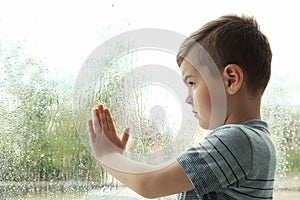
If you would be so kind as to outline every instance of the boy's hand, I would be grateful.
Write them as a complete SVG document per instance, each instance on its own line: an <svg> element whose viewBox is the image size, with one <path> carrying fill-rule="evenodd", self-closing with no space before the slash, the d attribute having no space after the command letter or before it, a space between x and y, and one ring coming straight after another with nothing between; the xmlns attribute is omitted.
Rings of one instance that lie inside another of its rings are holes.
<svg viewBox="0 0 300 200"><path fill-rule="evenodd" d="M116 129L110 112L107 108L103 108L103 105L100 104L97 108L93 110L93 119L88 119L88 128L90 135L90 141L93 152L96 158L102 160L104 156L113 153L117 153L121 154L126 147L127 142L129 137L129 128L125 129L121 139L118 137Z"/></svg>
<svg viewBox="0 0 300 200"><path fill-rule="evenodd" d="M119 138L116 131L111 115L108 109L104 109L102 105L99 105L98 108L94 109L94 115L93 119L88 120L88 126L90 134L90 138L91 146L95 156L100 162L104 168L107 171L121 182L141 195L147 197L151 198L173 194L194 189L194 186L188 178L180 164L176 161L171 164L159 166L154 166L141 162L133 161L122 155L122 153L126 146L129 136L129 128L125 129L123 134L122 139ZM139 175L135 174L139 171Z"/></svg>

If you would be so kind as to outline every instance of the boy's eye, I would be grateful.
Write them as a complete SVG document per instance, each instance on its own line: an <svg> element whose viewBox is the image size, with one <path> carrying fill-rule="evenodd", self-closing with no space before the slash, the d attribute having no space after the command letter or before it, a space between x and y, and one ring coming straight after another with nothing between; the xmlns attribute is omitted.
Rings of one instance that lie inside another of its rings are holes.
<svg viewBox="0 0 300 200"><path fill-rule="evenodd" d="M194 82L190 81L187 83L191 86L194 86L196 84Z"/></svg>

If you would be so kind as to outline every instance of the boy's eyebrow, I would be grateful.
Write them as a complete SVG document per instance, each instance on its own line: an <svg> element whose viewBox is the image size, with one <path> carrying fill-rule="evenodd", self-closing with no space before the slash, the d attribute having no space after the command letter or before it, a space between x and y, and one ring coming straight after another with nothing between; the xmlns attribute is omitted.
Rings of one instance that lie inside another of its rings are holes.
<svg viewBox="0 0 300 200"><path fill-rule="evenodd" d="M184 77L183 80L185 82L188 80L186 79L193 77L193 75L188 75Z"/></svg>

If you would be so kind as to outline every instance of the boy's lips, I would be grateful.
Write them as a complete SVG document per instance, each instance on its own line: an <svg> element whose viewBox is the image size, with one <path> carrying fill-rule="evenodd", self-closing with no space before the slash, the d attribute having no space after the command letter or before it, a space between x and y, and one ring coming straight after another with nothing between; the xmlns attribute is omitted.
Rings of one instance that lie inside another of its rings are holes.
<svg viewBox="0 0 300 200"><path fill-rule="evenodd" d="M197 118L198 114L196 111L192 110L192 112L193 112L195 117Z"/></svg>

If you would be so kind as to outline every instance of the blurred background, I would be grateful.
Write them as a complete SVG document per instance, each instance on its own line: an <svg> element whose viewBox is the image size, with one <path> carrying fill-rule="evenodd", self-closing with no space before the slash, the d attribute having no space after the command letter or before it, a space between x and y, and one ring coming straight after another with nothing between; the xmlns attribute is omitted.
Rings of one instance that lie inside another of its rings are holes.
<svg viewBox="0 0 300 200"><path fill-rule="evenodd" d="M300 17L295 1L239 1L235 0L223 1L127 1L116 0L100 1L34 1L0 0L0 167L0 199L109 199L118 196L122 199L142 199L107 174L96 162L84 145L76 130L72 112L73 92L77 74L83 62L96 47L113 36L121 33L139 28L163 28L178 32L187 36L207 22L220 16L231 13L253 15L269 39L273 53L272 77L263 100L263 118L269 123L273 140L276 145L278 156L275 195L274 199L300 199L300 80L298 76L300 70L297 51L300 44L300 31L296 26ZM143 64L152 63L160 63L177 68L175 57L171 60L148 53L136 55L135 59L142 60ZM132 59L125 59L113 64L115 68L133 65ZM163 199L173 199L176 197L167 197Z"/></svg>

